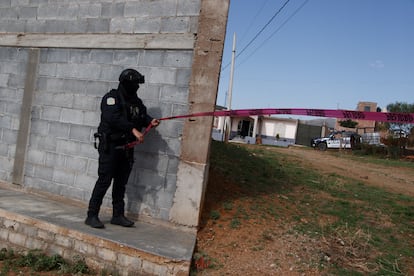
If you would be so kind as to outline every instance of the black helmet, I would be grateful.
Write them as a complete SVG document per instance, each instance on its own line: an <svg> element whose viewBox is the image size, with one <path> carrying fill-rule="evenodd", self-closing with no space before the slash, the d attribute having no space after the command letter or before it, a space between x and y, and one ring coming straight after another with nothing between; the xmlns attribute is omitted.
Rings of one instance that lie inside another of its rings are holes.
<svg viewBox="0 0 414 276"><path fill-rule="evenodd" d="M120 74L119 79L119 80L122 84L122 82L129 82L140 83L144 83L145 81L144 75L141 74L137 71L133 69L126 69Z"/></svg>

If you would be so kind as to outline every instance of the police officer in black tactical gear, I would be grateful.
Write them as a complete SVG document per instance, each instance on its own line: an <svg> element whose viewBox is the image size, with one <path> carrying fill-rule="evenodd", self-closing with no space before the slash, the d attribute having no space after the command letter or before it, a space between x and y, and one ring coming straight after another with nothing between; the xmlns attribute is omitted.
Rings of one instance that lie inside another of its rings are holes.
<svg viewBox="0 0 414 276"><path fill-rule="evenodd" d="M103 199L113 180L112 194L113 214L110 224L120 225L126 227L131 227L135 223L125 217L124 202L125 189L132 167L134 160L133 154L135 149L122 147L126 144L138 140L141 144L144 140L144 136L141 130L150 124L154 127L158 126L160 121L149 116L142 101L137 95L139 84L144 83L144 76L133 69L126 69L120 74L118 89L113 89L102 98L101 105L101 121L94 138L99 138L99 147L98 145L99 158L98 179L93 190L90 200L86 219L85 223L94 228L104 228L104 224L100 221L98 216Z"/></svg>

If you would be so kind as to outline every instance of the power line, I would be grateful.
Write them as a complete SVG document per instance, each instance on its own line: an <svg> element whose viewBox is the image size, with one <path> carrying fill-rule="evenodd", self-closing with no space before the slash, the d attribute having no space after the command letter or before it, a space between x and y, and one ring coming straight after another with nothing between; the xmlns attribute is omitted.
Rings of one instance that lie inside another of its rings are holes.
<svg viewBox="0 0 414 276"><path fill-rule="evenodd" d="M305 0L287 19L273 32L272 32L270 36L262 42L259 46L254 49L254 51L238 64L239 66L246 62L250 57L254 54L272 38L275 34L279 32L281 28L282 28L299 12L309 1L310 0Z"/></svg>
<svg viewBox="0 0 414 276"><path fill-rule="evenodd" d="M250 30L253 25L253 24L261 13L269 1L270 0L266 0L266 1L262 3L261 7L259 9L256 13L255 15L248 25L247 29L244 32L240 37L240 43L243 42L246 37L247 34Z"/></svg>
<svg viewBox="0 0 414 276"><path fill-rule="evenodd" d="M257 38L266 28L276 17L285 7L290 1L291 0L287 0L278 11L276 11L272 17L270 19L261 29L250 41L236 56L236 58L240 56ZM229 62L227 65L222 68L222 71L226 69L230 64Z"/></svg>

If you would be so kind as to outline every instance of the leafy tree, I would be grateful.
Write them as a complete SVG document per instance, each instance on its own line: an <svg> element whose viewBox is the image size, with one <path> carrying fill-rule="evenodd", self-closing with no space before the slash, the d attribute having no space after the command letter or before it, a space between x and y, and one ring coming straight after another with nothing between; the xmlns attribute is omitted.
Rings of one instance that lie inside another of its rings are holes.
<svg viewBox="0 0 414 276"><path fill-rule="evenodd" d="M414 113L414 103L410 104L406 102L400 102L396 101L398 102L392 103L387 105L387 111L389 112L410 113ZM414 124L411 123L389 123L389 128L393 130L402 130L406 132L407 133L409 133Z"/></svg>
<svg viewBox="0 0 414 276"><path fill-rule="evenodd" d="M350 119L342 121L339 122L340 126L348 128L355 128L358 124L358 122L354 121L353 121Z"/></svg>

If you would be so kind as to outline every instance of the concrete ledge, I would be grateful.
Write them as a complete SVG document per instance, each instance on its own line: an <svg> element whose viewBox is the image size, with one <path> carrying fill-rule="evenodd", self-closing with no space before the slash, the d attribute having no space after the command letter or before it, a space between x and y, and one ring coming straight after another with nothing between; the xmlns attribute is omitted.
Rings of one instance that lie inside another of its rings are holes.
<svg viewBox="0 0 414 276"><path fill-rule="evenodd" d="M109 216L102 216L101 220L105 223L106 229L94 229L84 225L85 210L79 206L72 205L67 202L55 201L39 195L28 194L22 191L5 189L4 185L0 185L0 241L8 246L13 248L40 249L50 254L58 254L70 261L75 256L80 256L84 258L89 267L98 270L105 269L109 271L116 270L122 275L139 275L143 274L164 275L189 275L192 255L196 240L196 234L186 232L173 228L141 222L136 222L136 226L132 228L125 228L109 224Z"/></svg>
<svg viewBox="0 0 414 276"><path fill-rule="evenodd" d="M194 46L195 36L187 33L179 34L59 34L61 33L49 34L21 33L0 33L0 46L23 47L48 48L75 48L98 49L155 49L188 50L192 50Z"/></svg>

